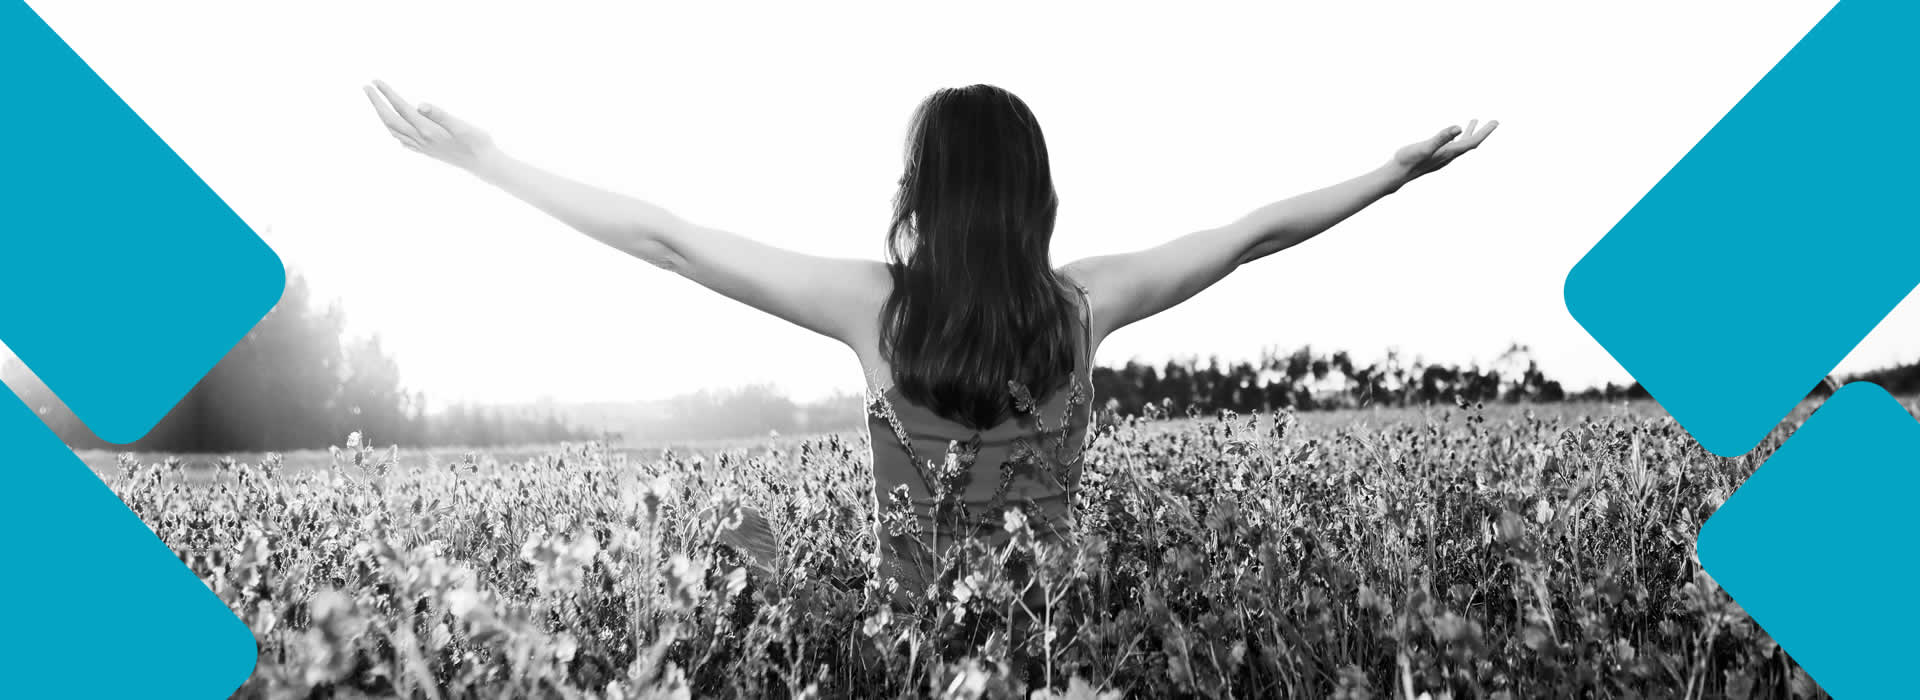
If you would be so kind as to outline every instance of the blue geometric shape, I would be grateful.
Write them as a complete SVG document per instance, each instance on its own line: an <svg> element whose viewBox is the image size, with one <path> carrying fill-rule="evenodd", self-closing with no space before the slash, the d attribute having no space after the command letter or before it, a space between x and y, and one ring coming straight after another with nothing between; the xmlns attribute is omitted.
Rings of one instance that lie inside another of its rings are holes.
<svg viewBox="0 0 1920 700"><path fill-rule="evenodd" d="M1706 449L1726 457L1748 452L1920 282L1920 246L1911 201L1920 188L1920 140L1909 135L1920 118L1920 96L1909 83L1920 70L1920 2L1847 0L1838 4L1675 165L1570 272L1565 288L1566 305L1575 319ZM1606 134L1595 134L1592 147L1604 147Z"/></svg>
<svg viewBox="0 0 1920 700"><path fill-rule="evenodd" d="M1905 597L1920 573L1912 501L1920 489L1920 422L1879 386L1855 382L1836 391L1700 528L1697 553L1706 572L1831 695L1844 698L1905 697L1914 693L1910 664L1920 646L1913 634L1920 615Z"/></svg>
<svg viewBox="0 0 1920 700"><path fill-rule="evenodd" d="M0 254L9 263L0 278L0 339L101 438L125 444L142 436L278 301L286 276L278 258L26 5L0 2L0 59L8 68L0 84L11 98L0 120ZM10 392L0 392L0 443L9 467L0 474L0 526L30 544L0 565L0 591L8 606L0 632L6 697L225 697L250 675L258 651L252 634L149 529Z"/></svg>
<svg viewBox="0 0 1920 700"><path fill-rule="evenodd" d="M251 674L258 654L254 636L220 600L11 392L0 390L0 440L8 467L0 475L0 531L12 533L18 544L0 562L0 598L7 605L0 626L0 696L15 698L188 698L196 700L227 697Z"/></svg>
<svg viewBox="0 0 1920 700"><path fill-rule="evenodd" d="M284 266L262 240L23 2L0 2L0 90L10 97L0 113L0 257L9 262L0 278L0 339L101 439L124 444L142 437L276 304L285 284Z"/></svg>

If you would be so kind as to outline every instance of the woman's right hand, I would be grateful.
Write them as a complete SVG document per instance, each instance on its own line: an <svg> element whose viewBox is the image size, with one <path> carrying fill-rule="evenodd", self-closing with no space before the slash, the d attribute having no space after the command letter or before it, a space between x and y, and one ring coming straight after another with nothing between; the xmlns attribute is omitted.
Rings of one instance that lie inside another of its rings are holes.
<svg viewBox="0 0 1920 700"><path fill-rule="evenodd" d="M378 115L389 131L404 147L465 170L472 170L498 153L489 135L436 107L423 104L416 109L384 82L376 80L373 85L363 87Z"/></svg>

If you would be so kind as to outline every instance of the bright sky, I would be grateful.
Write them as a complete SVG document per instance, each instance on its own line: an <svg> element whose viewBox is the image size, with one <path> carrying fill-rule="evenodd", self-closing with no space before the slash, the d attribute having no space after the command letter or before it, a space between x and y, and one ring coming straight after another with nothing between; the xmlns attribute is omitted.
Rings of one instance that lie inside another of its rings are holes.
<svg viewBox="0 0 1920 700"><path fill-rule="evenodd" d="M1473 118L1502 121L1487 146L1306 244L1250 266L1181 307L1115 334L1100 351L1101 363L1206 353L1252 359L1264 345L1349 349L1364 362L1392 347L1441 362L1491 361L1511 340L1531 344L1547 373L1576 387L1629 378L1567 314L1561 292L1567 270L1829 9L1832 1L1331 3L1183 4L1183 12L972 3L963 11L947 6L696 3L169 3L29 2L322 295L341 299L357 332L379 332L411 385L442 401L651 399L704 387L770 380L802 399L861 386L856 360L846 349L595 243L467 175L400 148L381 128L359 87L376 77L487 129L515 155L571 176L644 197L690 219L814 253L878 258L910 111L932 89L986 81L1015 91L1034 109L1049 140L1061 202L1055 262L1145 247L1370 169L1402 145ZM1920 357L1920 303L1910 298L1841 368L1854 371Z"/></svg>

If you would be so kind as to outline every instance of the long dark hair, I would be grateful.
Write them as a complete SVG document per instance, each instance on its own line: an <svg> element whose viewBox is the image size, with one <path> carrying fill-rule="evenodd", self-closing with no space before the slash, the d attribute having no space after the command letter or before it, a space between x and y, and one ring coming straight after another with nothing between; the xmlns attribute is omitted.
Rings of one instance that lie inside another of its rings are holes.
<svg viewBox="0 0 1920 700"><path fill-rule="evenodd" d="M985 84L937 91L917 108L909 131L906 167L896 199L886 247L894 288L882 311L881 350L892 367L894 383L905 397L949 419L983 430L1004 420L1013 409L1009 381L1021 384L1041 400L1074 370L1073 333L1077 307L1050 265L1050 246L1058 205L1042 130L1024 102L1004 89Z"/></svg>

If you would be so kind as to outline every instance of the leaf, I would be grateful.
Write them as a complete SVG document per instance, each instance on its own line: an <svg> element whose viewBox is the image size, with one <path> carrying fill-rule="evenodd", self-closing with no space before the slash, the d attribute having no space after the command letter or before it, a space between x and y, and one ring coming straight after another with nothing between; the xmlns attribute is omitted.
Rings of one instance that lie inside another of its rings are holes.
<svg viewBox="0 0 1920 700"><path fill-rule="evenodd" d="M727 574L725 581L726 598L731 599L737 596L745 589L747 574L745 567L736 567Z"/></svg>

